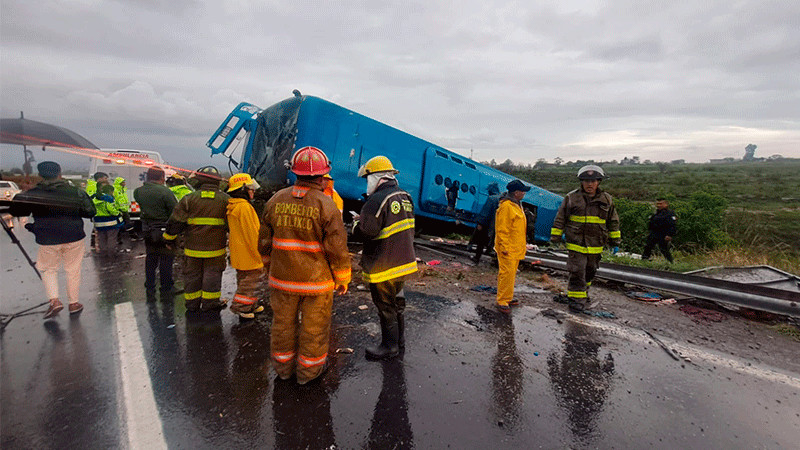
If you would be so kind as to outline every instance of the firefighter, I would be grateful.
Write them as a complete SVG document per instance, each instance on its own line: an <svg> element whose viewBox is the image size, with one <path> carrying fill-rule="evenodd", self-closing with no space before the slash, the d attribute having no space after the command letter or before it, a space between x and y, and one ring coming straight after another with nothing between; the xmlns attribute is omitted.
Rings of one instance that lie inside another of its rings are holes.
<svg viewBox="0 0 800 450"><path fill-rule="evenodd" d="M183 233L185 238L184 293L187 311L218 311L226 306L226 302L221 300L221 277L226 265L227 226L226 222L227 206L230 196L219 190L220 176L219 170L212 166L204 166L196 171L194 176L199 186L198 190L184 197L176 206L169 219L163 237L172 248L179 233Z"/></svg>
<svg viewBox="0 0 800 450"><path fill-rule="evenodd" d="M275 370L280 378L285 380L296 374L298 384L304 384L320 376L327 367L333 293L346 294L351 277L350 259L347 247L347 237L341 215L332 199L323 193L324 184L323 175L330 171L330 163L326 155L316 147L304 147L295 152L291 160L291 170L298 176L295 184L279 191L267 202L263 213L259 241L259 249L269 273L270 301L273 312L270 344Z"/></svg>
<svg viewBox="0 0 800 450"><path fill-rule="evenodd" d="M566 298L557 295L554 300L569 304L570 309L580 312L589 307L593 306L589 301L587 292L596 273L604 247L608 244L613 246L612 252L617 253L621 237L619 220L612 197L598 186L605 177L603 169L595 165L587 165L580 168L578 175L582 187L568 193L558 210L551 232L551 241L559 244L564 237L568 254L567 268L569 272L568 290Z"/></svg>
<svg viewBox="0 0 800 450"><path fill-rule="evenodd" d="M167 178L166 182L166 186L172 191L175 196L177 201L179 201L185 196L194 190L186 184L186 178L180 174L176 173Z"/></svg>
<svg viewBox="0 0 800 450"><path fill-rule="evenodd" d="M337 207L341 213L344 207L342 198L334 188L334 181L330 174L325 174L324 177L325 186L323 192L328 196L332 198Z"/></svg>
<svg viewBox="0 0 800 450"><path fill-rule="evenodd" d="M239 315L243 319L253 319L256 313L264 312L264 307L259 305L259 295L262 291L264 266L258 248L258 242L260 226L259 218L251 204L255 191L260 186L249 174L241 173L233 175L229 180L227 192L231 198L227 206L227 218L230 231L229 241L231 266L237 270L237 289L231 305L231 311Z"/></svg>
<svg viewBox="0 0 800 450"><path fill-rule="evenodd" d="M403 289L404 281L407 276L417 271L416 257L413 246L415 224L412 197L399 187L395 176L398 172L386 156L376 156L365 163L359 170L358 175L367 179L367 199L358 217L355 230L366 238L361 261L363 280L368 282L373 302L378 310L382 336L380 344L366 349L366 356L370 359L387 359L395 357L405 345L404 336L404 322L405 295Z"/></svg>
<svg viewBox="0 0 800 450"><path fill-rule="evenodd" d="M500 200L495 217L495 248L499 266L497 288L497 307L499 311L507 314L511 313L510 306L519 306L519 301L513 298L515 279L520 260L524 259L527 251L526 246L527 219L520 202L524 196L531 188L519 180L514 180L507 184L507 191Z"/></svg>

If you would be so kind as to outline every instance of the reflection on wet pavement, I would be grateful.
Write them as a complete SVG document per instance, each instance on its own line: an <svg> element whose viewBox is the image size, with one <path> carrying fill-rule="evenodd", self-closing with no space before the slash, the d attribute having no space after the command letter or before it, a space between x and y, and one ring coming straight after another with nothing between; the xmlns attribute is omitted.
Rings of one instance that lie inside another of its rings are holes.
<svg viewBox="0 0 800 450"><path fill-rule="evenodd" d="M382 381L381 390L373 412L369 435L368 449L407 449L414 448L413 434L409 420L404 367L402 356L391 360L380 362L382 375Z"/></svg>
<svg viewBox="0 0 800 450"><path fill-rule="evenodd" d="M562 350L551 352L547 358L548 373L559 404L568 414L568 425L580 445L589 445L597 434L596 425L597 418L603 412L603 405L608 395L607 391L611 388L614 370L613 356L609 352L601 359L599 352L601 345L591 333L588 327L568 321L564 333L565 339Z"/></svg>

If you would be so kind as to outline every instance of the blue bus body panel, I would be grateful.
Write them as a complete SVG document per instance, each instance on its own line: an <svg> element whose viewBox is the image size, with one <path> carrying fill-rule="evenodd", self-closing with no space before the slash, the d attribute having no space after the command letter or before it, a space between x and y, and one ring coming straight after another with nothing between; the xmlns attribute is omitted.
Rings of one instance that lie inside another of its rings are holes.
<svg viewBox="0 0 800 450"><path fill-rule="evenodd" d="M317 97L303 96L288 99L259 112L255 120L245 121L243 129L252 129L247 148L251 149L244 159L246 170L263 184L277 186L291 182L293 178L284 165L294 151L305 146L313 146L322 149L331 160L335 187L344 200L361 201L366 187L365 179L357 177L358 168L373 156L386 155L398 171L397 178L400 186L414 198L416 215L453 223L462 223L474 227L474 220L488 197L487 186L495 181L502 192L513 177L392 127ZM544 241L549 239L551 225L563 197L527 183L532 188L522 201L525 206L537 209L536 239ZM209 142L209 146L230 120L230 116ZM221 145L213 153L228 153Z"/></svg>

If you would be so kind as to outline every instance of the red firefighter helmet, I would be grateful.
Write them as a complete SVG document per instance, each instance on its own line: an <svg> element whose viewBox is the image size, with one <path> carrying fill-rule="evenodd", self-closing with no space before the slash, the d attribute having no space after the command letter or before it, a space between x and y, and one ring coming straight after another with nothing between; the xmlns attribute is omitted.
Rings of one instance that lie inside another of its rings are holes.
<svg viewBox="0 0 800 450"><path fill-rule="evenodd" d="M291 160L291 171L297 175L306 176L318 176L326 174L330 172L331 168L329 160L323 151L315 147L308 146L300 149L295 152Z"/></svg>

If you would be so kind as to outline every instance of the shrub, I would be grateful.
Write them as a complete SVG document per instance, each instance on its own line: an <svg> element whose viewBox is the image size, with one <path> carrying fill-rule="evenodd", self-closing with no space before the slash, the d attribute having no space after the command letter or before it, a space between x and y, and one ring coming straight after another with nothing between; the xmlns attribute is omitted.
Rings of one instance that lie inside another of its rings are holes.
<svg viewBox="0 0 800 450"><path fill-rule="evenodd" d="M651 205L635 202L625 198L614 199L620 220L620 228L622 240L622 247L627 251L641 253L644 247L648 233L648 221L652 211Z"/></svg>
<svg viewBox="0 0 800 450"><path fill-rule="evenodd" d="M724 229L724 214L727 204L724 198L718 195L703 191L699 191L692 194L690 200L677 200L667 196L671 208L678 218L677 227L677 234L673 239L672 243L677 249L688 252L695 252L702 249L712 250L734 242ZM643 251L647 236L649 232L648 227L649 218L654 212L653 207L648 204L634 202L625 198L615 199L617 209L620 219L620 226L624 250L640 253Z"/></svg>

